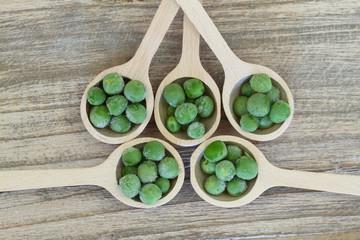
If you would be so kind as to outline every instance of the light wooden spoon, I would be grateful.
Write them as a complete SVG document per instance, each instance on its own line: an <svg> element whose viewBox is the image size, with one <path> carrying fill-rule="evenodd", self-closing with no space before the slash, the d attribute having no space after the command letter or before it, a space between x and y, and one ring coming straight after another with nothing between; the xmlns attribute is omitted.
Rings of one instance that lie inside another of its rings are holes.
<svg viewBox="0 0 360 240"><path fill-rule="evenodd" d="M179 6L170 0L163 0L160 5L138 49L132 59L124 64L107 69L96 76L89 84L85 90L81 100L80 110L83 123L90 134L95 138L103 142L111 144L119 144L133 139L141 133L147 125L151 117L153 109L153 103L154 99L151 85L148 74L151 61L165 35L179 8ZM107 127L102 129L96 128L90 123L89 118L90 105L87 101L87 93L90 88L97 84L108 74L115 72L130 79L139 80L145 85L147 91L146 104L147 115L144 121L139 125L133 125L129 132L123 134L117 133Z"/></svg>
<svg viewBox="0 0 360 240"><path fill-rule="evenodd" d="M0 192L45 188L69 186L94 185L103 187L107 190L116 198L123 203L136 208L150 208L159 206L165 204L175 197L183 185L185 174L184 166L181 157L174 147L162 140L154 138L138 138L123 144L114 150L108 158L101 164L97 166L88 168L41 170L27 170L5 171L0 171ZM153 205L147 205L138 200L131 199L125 196L118 187L118 182L121 176L123 164L120 160L123 152L128 148L132 146L142 148L146 142L155 140L161 142L164 146L166 150L166 156L171 156L175 158L179 166L179 173L177 178L171 181L170 192Z"/></svg>
<svg viewBox="0 0 360 240"><path fill-rule="evenodd" d="M183 34L182 53L181 58L178 64L164 79L158 88L155 99L154 108L154 115L157 126L161 133L170 141L175 144L183 146L191 146L196 145L204 141L212 135L216 130L219 124L221 117L221 99L219 90L215 82L203 67L200 60L199 51L200 36L196 29L186 16L184 14L183 29ZM205 125L206 131L203 137L196 139L189 138L186 131L181 130L176 133L169 132L166 126L168 104L163 97L163 91L165 87L173 82L178 83L182 85L189 77L200 79L205 85L205 94L210 96L214 100L215 106L214 111L210 117L201 119L201 122Z"/></svg>
<svg viewBox="0 0 360 240"><path fill-rule="evenodd" d="M239 59L232 51L200 3L194 0L176 0L188 17L208 44L217 57L224 68L225 78L222 95L223 106L226 116L234 128L242 135L249 139L257 141L267 141L275 139L283 133L288 127L293 117L294 111L294 102L292 94L286 83L279 75L269 68L262 66L245 62ZM267 73L273 80L273 85L279 88L281 97L284 100L288 103L291 109L291 115L281 124L274 124L271 128L264 130L256 130L255 132L251 133L244 131L239 125L239 118L233 113L233 104L236 97L240 95L240 86L254 74L258 74L259 73Z"/></svg>
<svg viewBox="0 0 360 240"><path fill-rule="evenodd" d="M208 139L197 148L192 155L190 161L190 177L191 183L198 195L206 201L214 205L221 207L237 207L248 203L254 200L266 190L276 186L283 186L332 192L345 194L356 195L360 196L360 176L319 173L293 170L281 169L271 164L257 147L251 143L239 137L223 135ZM211 195L206 192L203 186L208 175L202 172L200 164L205 148L211 143L219 139L227 144L233 144L238 146L244 151L248 152L258 162L258 175L255 179L251 180L245 193L237 198L226 193L216 196Z"/></svg>

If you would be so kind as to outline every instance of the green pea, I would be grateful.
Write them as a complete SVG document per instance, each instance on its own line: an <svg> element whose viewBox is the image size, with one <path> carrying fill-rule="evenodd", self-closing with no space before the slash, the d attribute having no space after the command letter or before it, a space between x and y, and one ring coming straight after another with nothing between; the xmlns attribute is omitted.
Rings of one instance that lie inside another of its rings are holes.
<svg viewBox="0 0 360 240"><path fill-rule="evenodd" d="M224 191L226 187L226 183L218 178L214 175L212 175L208 177L205 182L204 187L207 193L211 194L212 195L219 195Z"/></svg>
<svg viewBox="0 0 360 240"><path fill-rule="evenodd" d="M143 154L147 160L160 161L165 155L165 149L162 143L158 141L151 141L146 143L143 149Z"/></svg>
<svg viewBox="0 0 360 240"><path fill-rule="evenodd" d="M217 177L221 180L225 181L229 181L235 176L236 172L235 166L234 165L231 161L227 160L223 160L218 163L217 163L215 171Z"/></svg>
<svg viewBox="0 0 360 240"><path fill-rule="evenodd" d="M177 121L181 124L186 124L190 123L194 120L198 113L197 108L194 104L188 103L183 103L176 108L175 113L175 117Z"/></svg>
<svg viewBox="0 0 360 240"><path fill-rule="evenodd" d="M160 189L163 194L167 193L169 191L170 187L170 183L169 179L164 178L160 177L155 181L155 183Z"/></svg>
<svg viewBox="0 0 360 240"><path fill-rule="evenodd" d="M118 116L122 114L125 110L128 105L128 101L124 96L120 95L116 95L109 97L106 101L106 105L109 110L110 114L114 116Z"/></svg>
<svg viewBox="0 0 360 240"><path fill-rule="evenodd" d="M280 98L280 90L277 88L273 86L272 87L266 94L269 98L272 103L273 103L279 100Z"/></svg>
<svg viewBox="0 0 360 240"><path fill-rule="evenodd" d="M147 113L146 109L142 104L138 103L133 103L128 106L126 110L126 117L133 123L138 124L142 123L145 119L147 115Z"/></svg>
<svg viewBox="0 0 360 240"><path fill-rule="evenodd" d="M142 202L148 205L150 205L156 203L162 197L162 193L160 188L155 184L150 184L150 183L142 186L141 191L140 189L139 197Z"/></svg>
<svg viewBox="0 0 360 240"><path fill-rule="evenodd" d="M137 168L133 166L124 166L122 170L122 176L129 175L127 174L132 174L136 175L137 173Z"/></svg>
<svg viewBox="0 0 360 240"><path fill-rule="evenodd" d="M179 131L181 127L180 123L178 122L174 116L169 116L171 117L168 117L166 124L167 128L170 132L175 133Z"/></svg>
<svg viewBox="0 0 360 240"><path fill-rule="evenodd" d="M164 178L171 179L173 179L177 177L179 172L179 167L177 162L174 158L170 157L164 157L160 162L158 166L158 171L160 176Z"/></svg>
<svg viewBox="0 0 360 240"><path fill-rule="evenodd" d="M201 161L201 168L203 172L210 175L215 174L216 162L211 162L204 158Z"/></svg>
<svg viewBox="0 0 360 240"><path fill-rule="evenodd" d="M242 153L242 151L238 146L234 145L227 145L227 156L225 158L230 161L234 163L235 163L236 160L241 157Z"/></svg>
<svg viewBox="0 0 360 240"><path fill-rule="evenodd" d="M167 116L170 117L170 116L174 116L175 112L175 108L171 106L168 106L167 111Z"/></svg>
<svg viewBox="0 0 360 240"><path fill-rule="evenodd" d="M142 183L150 183L155 181L158 176L157 171L157 167L155 163L151 161L143 161L138 167L138 176Z"/></svg>
<svg viewBox="0 0 360 240"><path fill-rule="evenodd" d="M257 162L251 157L247 156L243 156L237 160L235 164L236 166L236 176L244 180L250 180L254 178L255 178L258 172L258 167Z"/></svg>
<svg viewBox="0 0 360 240"><path fill-rule="evenodd" d="M141 184L139 179L136 175L132 174L129 174L122 177L119 182L119 186L123 194L128 197L131 198L135 197L139 193L141 186Z"/></svg>
<svg viewBox="0 0 360 240"><path fill-rule="evenodd" d="M208 161L213 162L217 162L225 158L227 154L227 149L225 143L220 140L218 140L213 142L206 147L204 152L204 156Z"/></svg>
<svg viewBox="0 0 360 240"><path fill-rule="evenodd" d="M109 123L111 119L111 115L110 115L109 111L105 105L102 105L98 106L93 106L90 111L89 118L92 125L98 128L102 128L106 127Z"/></svg>
<svg viewBox="0 0 360 240"><path fill-rule="evenodd" d="M134 166L141 162L142 158L142 156L141 152L138 148L132 147L128 147L124 152L122 156L122 160L125 166Z"/></svg>
<svg viewBox="0 0 360 240"><path fill-rule="evenodd" d="M203 96L202 96L197 99L196 98L195 104L198 110L198 115L203 118L208 117L213 113L214 107L214 102L211 97L205 95Z"/></svg>
<svg viewBox="0 0 360 240"><path fill-rule="evenodd" d="M270 78L267 74L261 73L262 74L257 74L252 76L250 80L250 85L251 87L255 92L264 93L268 92L272 87L271 79Z"/></svg>
<svg viewBox="0 0 360 240"><path fill-rule="evenodd" d="M232 196L239 196L243 194L246 191L247 187L246 181L243 180L235 176L232 180L227 183L226 189L228 193Z"/></svg>
<svg viewBox="0 0 360 240"><path fill-rule="evenodd" d="M103 80L103 88L106 93L111 95L118 94L123 90L124 86L124 82L123 77L116 73L110 73L105 76Z"/></svg>
<svg viewBox="0 0 360 240"><path fill-rule="evenodd" d="M100 105L104 103L106 99L106 95L104 91L101 88L97 87L93 87L91 88L90 88L87 94L87 98L89 103L92 105Z"/></svg>
<svg viewBox="0 0 360 240"><path fill-rule="evenodd" d="M137 80L131 80L125 85L124 92L125 97L130 101L134 103L140 102L144 100L147 94L146 88L144 84L141 82Z"/></svg>
<svg viewBox="0 0 360 240"><path fill-rule="evenodd" d="M240 96L234 100L233 108L235 115L240 117L248 112L247 109L247 107L248 97L244 96Z"/></svg>
<svg viewBox="0 0 360 240"><path fill-rule="evenodd" d="M188 98L193 99L200 97L204 92L205 90L204 86L201 80L194 78L192 79L186 80L183 85L186 95Z"/></svg>
<svg viewBox="0 0 360 240"><path fill-rule="evenodd" d="M203 123L199 122L193 122L188 126L187 130L187 134L190 138L197 139L198 139L204 136L205 132L205 127Z"/></svg>
<svg viewBox="0 0 360 240"><path fill-rule="evenodd" d="M131 122L127 119L125 115L121 115L119 116L113 117L110 122L110 128L114 131L120 133L125 133L129 131L131 127Z"/></svg>
<svg viewBox="0 0 360 240"><path fill-rule="evenodd" d="M180 85L176 83L172 83L165 87L163 93L164 98L169 105L173 107L176 107L181 104L185 101L185 95L184 91Z"/></svg>
<svg viewBox="0 0 360 240"><path fill-rule="evenodd" d="M261 93L254 93L248 100L247 105L247 109L249 113L255 117L261 117L265 116L269 113L271 105L271 101L270 100L265 94Z"/></svg>
<svg viewBox="0 0 360 240"><path fill-rule="evenodd" d="M290 113L291 111L289 106L285 101L279 100L272 105L271 108L269 116L272 122L276 123L280 123L286 120L290 115Z"/></svg>
<svg viewBox="0 0 360 240"><path fill-rule="evenodd" d="M259 129L265 129L270 128L273 124L273 123L270 118L269 115L266 115L266 116L259 119Z"/></svg>
<svg viewBox="0 0 360 240"><path fill-rule="evenodd" d="M245 96L249 97L255 93L255 92L251 87L249 82L245 82L247 83L242 84L241 89L241 94Z"/></svg>
<svg viewBox="0 0 360 240"><path fill-rule="evenodd" d="M245 114L247 115L243 115L240 120L240 125L242 129L248 132L252 132L256 130L258 128L259 124L258 120L256 118L249 114Z"/></svg>

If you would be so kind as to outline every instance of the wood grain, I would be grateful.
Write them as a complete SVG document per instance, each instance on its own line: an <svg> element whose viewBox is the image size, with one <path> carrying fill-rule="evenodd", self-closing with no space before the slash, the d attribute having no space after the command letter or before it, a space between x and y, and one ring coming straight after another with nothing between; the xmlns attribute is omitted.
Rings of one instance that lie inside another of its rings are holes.
<svg viewBox="0 0 360 240"><path fill-rule="evenodd" d="M117 146L98 142L88 134L81 122L79 107L82 93L91 79L104 69L126 62L133 56L159 4L159 0L131 1L94 1L86 0L64 1L50 1L0 0L0 169L39 169L85 167L93 166L103 161ZM295 1L209 0L202 3L233 51L244 61L264 65L276 71L285 79L294 96L295 112L291 125L281 137L273 141L255 144L274 165L284 168L310 171L360 175L360 8L358 0L328 1ZM103 189L95 187L72 187L0 193L0 239L239 239L258 238L265 239L360 239L360 202L359 197L279 187L268 190L252 203L236 209L224 209L213 206L200 199L191 187L189 180L189 159L195 148L176 147L183 158L186 169L185 184L175 199L160 208L148 210L134 209L122 204ZM155 93L161 81L179 62L181 51L182 16L180 12L151 64L150 79ZM224 78L222 67L203 40L201 46L201 57L204 67L212 76L221 90ZM215 134L235 134L223 111L219 128ZM163 138L152 119L140 137L149 136Z"/></svg>

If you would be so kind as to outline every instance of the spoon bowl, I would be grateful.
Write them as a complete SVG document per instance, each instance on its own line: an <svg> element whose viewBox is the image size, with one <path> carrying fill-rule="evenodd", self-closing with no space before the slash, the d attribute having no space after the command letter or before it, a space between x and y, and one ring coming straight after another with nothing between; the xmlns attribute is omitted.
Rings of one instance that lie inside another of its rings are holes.
<svg viewBox="0 0 360 240"><path fill-rule="evenodd" d="M174 147L162 140L154 138L138 138L123 144L114 150L106 160L101 164L97 166L89 168L67 169L39 170L0 171L0 192L44 188L68 186L94 185L103 187L107 190L116 198L123 203L130 206L138 208L150 208L159 206L165 204L175 197L180 190L183 184L185 176L185 169L181 157ZM131 199L124 195L118 186L119 180L121 176L122 164L121 157L124 151L130 147L143 147L145 143L155 140L161 142L164 146L166 150L166 156L172 156L177 162L179 166L179 173L177 178L171 181L170 191L158 201L155 204L147 205L136 199Z"/></svg>
<svg viewBox="0 0 360 240"><path fill-rule="evenodd" d="M172 143L183 146L191 146L199 144L211 136L216 130L220 122L221 116L221 103L220 92L213 78L208 74L201 64L199 54L199 47L200 35L190 21L184 15L183 38L183 44L182 55L179 63L164 79L159 86L155 97L154 114L157 126L161 133ZM201 118L201 122L205 125L206 132L200 139L194 139L190 138L185 131L181 130L176 133L172 133L166 128L167 110L168 105L163 96L163 91L166 86L174 82L182 85L188 78L198 78L204 83L205 91L204 95L210 96L214 101L214 110L211 116L207 118Z"/></svg>
<svg viewBox="0 0 360 240"><path fill-rule="evenodd" d="M216 206L229 208L230 207L236 207L244 205L254 200L266 190L272 187L279 186L283 186L332 192L356 195L360 196L360 176L344 175L320 173L281 169L271 164L257 147L248 141L239 137L224 135L211 138L199 145L197 149L193 153L190 160L190 178L191 184L198 195L206 201ZM248 182L248 189L241 195L237 197L232 196L226 193L216 196L211 195L206 192L204 188L205 181L208 176L201 169L200 162L203 157L205 148L211 143L216 140L220 140L227 144L232 144L238 146L244 151L250 154L256 161L258 165L258 173L257 177Z"/></svg>
<svg viewBox="0 0 360 240"><path fill-rule="evenodd" d="M149 78L149 69L151 61L179 9L179 6L168 0L161 1L161 3L139 47L132 59L124 64L107 69L98 74L87 86L82 97L80 107L81 118L84 125L88 132L96 139L105 143L114 144L119 144L133 139L139 135L147 125L151 117L154 103L154 98L151 85ZM141 82L145 85L147 93L146 100L146 106L147 116L141 124L137 125L133 125L131 129L126 133L121 134L113 131L107 127L102 129L93 127L89 119L90 105L87 100L87 93L91 87L98 85L108 73L117 73L122 76L133 80L137 80Z"/></svg>

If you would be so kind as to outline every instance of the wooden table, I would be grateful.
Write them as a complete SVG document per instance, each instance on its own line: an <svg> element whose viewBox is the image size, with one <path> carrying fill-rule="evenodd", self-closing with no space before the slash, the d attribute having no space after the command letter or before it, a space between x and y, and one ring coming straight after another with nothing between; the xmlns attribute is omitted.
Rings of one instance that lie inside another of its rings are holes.
<svg viewBox="0 0 360 240"><path fill-rule="evenodd" d="M81 122L79 109L80 99L88 82L102 70L125 62L134 54L159 4L158 0L135 1L127 0L24 1L0 0L0 168L8 170L88 167L101 163L117 146L98 142L88 134ZM265 65L275 70L285 79L294 95L296 112L289 128L278 140L255 144L273 164L283 168L335 173L360 175L360 4L358 0L329 1L292 1L213 0L204 2L204 6L236 54L246 61ZM226 239L271 238L298 239L360 239L360 197L279 187L267 191L255 201L245 206L233 209L222 209L209 204L198 197L189 183L189 158L194 148L177 147L186 165L186 178L184 186L176 198L162 207L146 210L131 208L119 202L104 189L91 186L59 188L0 193L0 239ZM160 82L179 60L182 34L182 13L179 13L152 63L150 75L154 93ZM221 88L224 77L221 66L206 44L202 41L201 52L203 64ZM224 114L216 134L235 134ZM152 119L142 136L162 137Z"/></svg>

